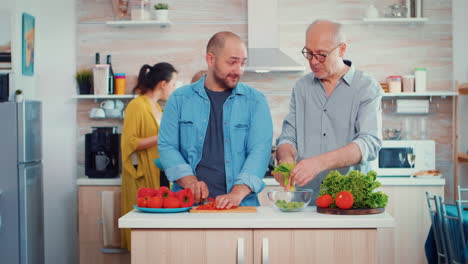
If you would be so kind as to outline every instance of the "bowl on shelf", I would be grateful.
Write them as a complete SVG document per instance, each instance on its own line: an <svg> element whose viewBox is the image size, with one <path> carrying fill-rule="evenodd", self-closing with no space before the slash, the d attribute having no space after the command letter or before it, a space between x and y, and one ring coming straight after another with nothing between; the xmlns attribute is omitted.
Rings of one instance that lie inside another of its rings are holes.
<svg viewBox="0 0 468 264"><path fill-rule="evenodd" d="M268 190L267 195L268 199L272 202L273 206L284 212L296 212L304 210L310 202L313 194L313 190L307 189L302 189L294 191L274 190Z"/></svg>
<svg viewBox="0 0 468 264"><path fill-rule="evenodd" d="M122 118L122 110L120 109L113 108L111 109L104 109L106 117L109 118Z"/></svg>

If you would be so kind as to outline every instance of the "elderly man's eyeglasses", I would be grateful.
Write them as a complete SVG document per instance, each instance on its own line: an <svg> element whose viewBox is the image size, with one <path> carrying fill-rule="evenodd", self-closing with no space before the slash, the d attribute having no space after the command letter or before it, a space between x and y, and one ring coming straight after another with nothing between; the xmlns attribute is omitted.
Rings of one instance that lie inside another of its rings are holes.
<svg viewBox="0 0 468 264"><path fill-rule="evenodd" d="M308 60L312 60L312 58L315 58L318 62L322 63L325 62L327 56L331 53L343 43L340 43L330 51L322 54L316 53L309 51L304 47L302 51L303 56Z"/></svg>

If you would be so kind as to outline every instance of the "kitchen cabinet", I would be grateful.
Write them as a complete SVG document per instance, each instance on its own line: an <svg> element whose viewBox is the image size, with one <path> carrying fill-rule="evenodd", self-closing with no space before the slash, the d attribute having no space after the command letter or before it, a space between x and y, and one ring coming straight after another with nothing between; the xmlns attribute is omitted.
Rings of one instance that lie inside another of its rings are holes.
<svg viewBox="0 0 468 264"><path fill-rule="evenodd" d="M387 194L390 198L385 210L395 218L396 222L395 228L389 229L378 229L378 245L379 258L377 263L382 264L397 264L401 263L426 264L426 259L424 249L425 242L430 229L431 223L428 212L425 192L427 191L432 195L437 195L444 196L444 185L429 185L432 179L421 179L422 182L427 181L428 185L421 184L416 186L389 185L384 183L385 180L381 180L385 185L378 189ZM394 179L388 179L389 182Z"/></svg>
<svg viewBox="0 0 468 264"><path fill-rule="evenodd" d="M390 228L394 226L394 218L387 213L375 215L351 216L318 214L315 207L308 207L303 212L285 213L270 207L258 207L256 214L246 213L219 213L193 214L189 213L165 214L154 214L144 213L134 210L119 219L119 228L132 228L132 263L147 263L155 259L162 263L220 263L221 258L223 263L251 263L258 264L293 263L297 264L322 263L377 263L378 253L377 243L379 234L377 230L381 228Z"/></svg>
<svg viewBox="0 0 468 264"><path fill-rule="evenodd" d="M272 264L296 263L377 263L376 240L377 236L376 229L270 229L259 229L254 231L254 263L259 264L267 263Z"/></svg>
<svg viewBox="0 0 468 264"><path fill-rule="evenodd" d="M132 263L151 263L147 260L157 260L157 263L161 263L172 264L170 263L215 264L221 263L230 264L240 263L249 264L253 264L252 231L247 229L178 229L174 230L168 229L139 229L137 230L132 230L132 251L136 253L132 255Z"/></svg>
<svg viewBox="0 0 468 264"><path fill-rule="evenodd" d="M130 253L117 247L112 248L104 246L103 226L101 206L102 198L101 192L105 191L115 192L114 199L115 204L114 209L114 215L115 235L119 236L119 230L116 226L117 220L120 215L120 186L79 186L78 191L78 226L79 248L79 264L130 264ZM117 239L118 244L120 243L117 236L113 240Z"/></svg>
<svg viewBox="0 0 468 264"><path fill-rule="evenodd" d="M315 230L303 229L296 229L292 230L286 229L194 229L155 229L132 230L132 251L136 252L132 258L132 263L145 263L149 259L156 259L162 263L195 263L218 264L222 258L224 263L262 264L267 263L272 264L295 263L376 263L376 230L368 229L355 230L351 229L338 230L324 229Z"/></svg>

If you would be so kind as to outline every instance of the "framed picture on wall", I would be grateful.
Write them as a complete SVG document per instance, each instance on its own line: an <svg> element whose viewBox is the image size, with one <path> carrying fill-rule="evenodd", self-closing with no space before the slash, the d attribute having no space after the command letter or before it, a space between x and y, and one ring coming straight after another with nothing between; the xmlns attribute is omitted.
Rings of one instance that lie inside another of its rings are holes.
<svg viewBox="0 0 468 264"><path fill-rule="evenodd" d="M31 15L23 12L22 19L22 75L33 76L34 72L34 60L35 28L35 18Z"/></svg>

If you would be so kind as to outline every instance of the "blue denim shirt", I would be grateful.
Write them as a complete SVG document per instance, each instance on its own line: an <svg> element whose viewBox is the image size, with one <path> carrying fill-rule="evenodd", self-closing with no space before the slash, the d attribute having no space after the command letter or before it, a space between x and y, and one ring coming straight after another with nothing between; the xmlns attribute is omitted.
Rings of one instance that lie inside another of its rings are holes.
<svg viewBox="0 0 468 264"><path fill-rule="evenodd" d="M265 186L263 180L270 157L273 131L271 115L267 101L264 95L258 91L239 82L224 104L223 109L223 123L225 164L227 192L231 191L234 185L247 185L253 192L242 201L241 205L259 205L257 195ZM210 101L204 89L205 76L197 82L177 89L170 97L165 107L159 133L158 144L159 152L162 165L169 180L174 182L173 190L177 191L182 188L175 182L184 176L195 175L195 169L202 156L203 146L210 114Z"/></svg>

